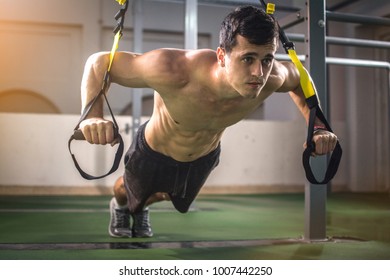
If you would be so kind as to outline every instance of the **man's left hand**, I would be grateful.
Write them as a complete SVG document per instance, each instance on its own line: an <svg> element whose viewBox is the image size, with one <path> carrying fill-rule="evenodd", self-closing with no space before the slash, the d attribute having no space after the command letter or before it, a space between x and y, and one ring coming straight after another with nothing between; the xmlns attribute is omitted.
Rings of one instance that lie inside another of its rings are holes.
<svg viewBox="0 0 390 280"><path fill-rule="evenodd" d="M333 151L334 150L337 143L337 137L334 133L324 130L318 130L314 132L314 133L312 141L315 143L315 151L312 155L314 156L319 155L324 155ZM303 147L306 148L306 142Z"/></svg>

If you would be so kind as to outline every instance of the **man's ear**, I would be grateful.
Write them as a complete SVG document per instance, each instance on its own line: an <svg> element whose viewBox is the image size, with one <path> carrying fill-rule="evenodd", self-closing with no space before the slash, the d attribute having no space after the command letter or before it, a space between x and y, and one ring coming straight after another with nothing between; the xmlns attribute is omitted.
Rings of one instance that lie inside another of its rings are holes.
<svg viewBox="0 0 390 280"><path fill-rule="evenodd" d="M218 47L216 53L218 62L221 67L224 67L225 65L225 57L226 53L225 49L224 49L220 47Z"/></svg>

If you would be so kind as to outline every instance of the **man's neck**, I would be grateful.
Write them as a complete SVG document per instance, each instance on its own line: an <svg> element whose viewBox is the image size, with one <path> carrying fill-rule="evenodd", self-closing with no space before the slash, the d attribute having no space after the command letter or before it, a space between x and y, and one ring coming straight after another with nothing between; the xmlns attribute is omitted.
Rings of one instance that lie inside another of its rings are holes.
<svg viewBox="0 0 390 280"><path fill-rule="evenodd" d="M217 63L216 62L215 67L215 68L213 72L213 91L215 94L217 98L224 99L232 99L239 98L240 96L238 92L234 89L228 81L226 75L226 70Z"/></svg>

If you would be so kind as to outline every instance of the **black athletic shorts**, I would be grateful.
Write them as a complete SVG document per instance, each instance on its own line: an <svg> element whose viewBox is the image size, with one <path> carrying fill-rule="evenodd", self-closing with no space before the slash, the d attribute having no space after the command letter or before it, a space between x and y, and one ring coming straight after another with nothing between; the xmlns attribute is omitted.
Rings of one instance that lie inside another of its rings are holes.
<svg viewBox="0 0 390 280"><path fill-rule="evenodd" d="M187 212L212 170L218 165L220 153L220 144L216 149L205 156L191 162L180 162L162 154L154 151L150 148L146 142L144 134L146 123L139 128L136 136L125 157L125 165L124 184L127 192L128 200L128 206L131 213L137 213L143 209L148 198L153 194L157 192L164 192L168 194L174 206L178 211L183 213Z"/></svg>

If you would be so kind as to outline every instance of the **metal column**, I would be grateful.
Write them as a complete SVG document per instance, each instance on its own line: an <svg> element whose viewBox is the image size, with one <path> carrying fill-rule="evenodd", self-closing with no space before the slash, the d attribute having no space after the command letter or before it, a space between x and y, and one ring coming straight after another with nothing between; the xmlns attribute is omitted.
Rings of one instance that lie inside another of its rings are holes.
<svg viewBox="0 0 390 280"><path fill-rule="evenodd" d="M326 46L325 42L326 32L325 26L326 22L325 13L325 0L306 1L307 9L308 40L306 42L308 58L306 61L306 65L311 74L316 87L324 115L328 118L326 82ZM304 240L310 240L317 241L326 239L326 211L327 189L327 185L315 185L306 183L305 188L305 225ZM326 155L312 159L311 165L314 173L321 177L325 172L327 165L327 160Z"/></svg>
<svg viewBox="0 0 390 280"><path fill-rule="evenodd" d="M133 3L132 16L133 14L133 52L138 53L142 53L143 37L143 5L141 0L134 0ZM141 123L142 109L142 96L143 90L140 88L133 88L132 91L132 137L135 137L137 131Z"/></svg>
<svg viewBox="0 0 390 280"><path fill-rule="evenodd" d="M198 45L197 38L198 40L198 28L197 17L198 1L196 0L186 0L185 5L185 44L184 48L187 49L197 49Z"/></svg>

